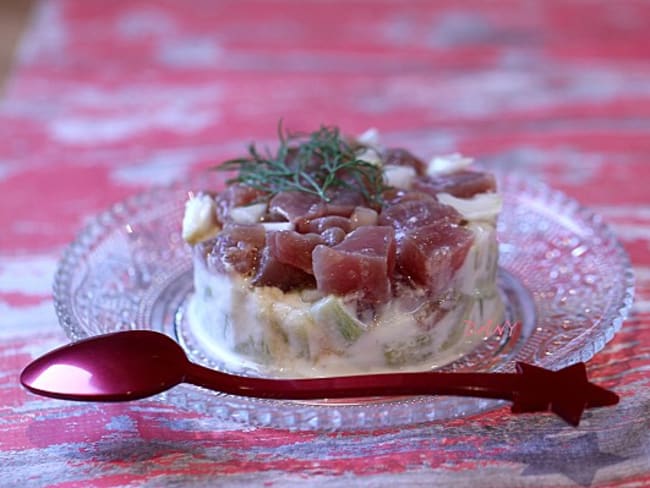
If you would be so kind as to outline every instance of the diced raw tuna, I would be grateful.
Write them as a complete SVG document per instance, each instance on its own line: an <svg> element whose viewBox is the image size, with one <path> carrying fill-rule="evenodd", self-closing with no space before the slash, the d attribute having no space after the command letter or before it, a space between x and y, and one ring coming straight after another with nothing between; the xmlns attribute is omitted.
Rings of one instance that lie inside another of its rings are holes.
<svg viewBox="0 0 650 488"><path fill-rule="evenodd" d="M453 207L442 204L431 198L427 199L421 199L407 200L384 208L379 216L379 225L389 225L400 231L409 230L443 221L457 224L462 220L462 216Z"/></svg>
<svg viewBox="0 0 650 488"><path fill-rule="evenodd" d="M346 236L346 232L342 229L338 227L332 227L327 229L322 232L321 236L325 241L328 246L334 246L339 243L343 241Z"/></svg>
<svg viewBox="0 0 650 488"><path fill-rule="evenodd" d="M271 286L279 288L285 292L295 289L301 289L307 287L315 287L315 282L314 277L310 274L298 268L282 262L275 257L271 253L270 247L265 247L261 256L257 271L251 282L255 286Z"/></svg>
<svg viewBox="0 0 650 488"><path fill-rule="evenodd" d="M424 175L426 171L426 167L425 163L406 150L398 148L388 148L383 155L383 164L386 165L409 166L416 170L417 175Z"/></svg>
<svg viewBox="0 0 650 488"><path fill-rule="evenodd" d="M496 191L496 181L492 174L481 172L463 170L451 174L421 179L416 179L413 184L413 189L419 191L434 195L441 192L448 193L459 198L469 198L480 193Z"/></svg>
<svg viewBox="0 0 650 488"><path fill-rule="evenodd" d="M325 211L322 215L334 215L346 217L350 217L356 207L364 204L364 197L359 191L343 188L337 188L329 193L330 201L325 204Z"/></svg>
<svg viewBox="0 0 650 488"><path fill-rule="evenodd" d="M270 232L267 236L267 246L269 247L271 255L281 262L298 268L310 274L313 274L312 261L312 253L315 247L320 244L325 244L326 242L320 235L312 233L303 234L293 231L281 231L277 232Z"/></svg>
<svg viewBox="0 0 650 488"><path fill-rule="evenodd" d="M435 195L418 191L408 190L404 190L393 188L389 188L383 192L382 196L385 207L406 201L415 200L432 200L437 201Z"/></svg>
<svg viewBox="0 0 650 488"><path fill-rule="evenodd" d="M229 186L215 197L217 218L222 225L230 221L228 214L233 207L245 206L268 198L266 194L258 190L242 184L234 184Z"/></svg>
<svg viewBox="0 0 650 488"><path fill-rule="evenodd" d="M461 266L473 242L473 236L472 232L463 227L442 221L408 231L398 243L397 252L397 265L400 272L411 279L417 284L428 287L435 295L448 286L454 271Z"/></svg>
<svg viewBox="0 0 650 488"><path fill-rule="evenodd" d="M239 273L246 275L252 274L255 270L258 262L260 253L265 245L265 228L261 225L242 225L230 224L225 226L215 239L212 249L208 257L208 265L222 272L233 269Z"/></svg>
<svg viewBox="0 0 650 488"><path fill-rule="evenodd" d="M285 191L277 194L269 201L269 213L273 216L279 216L290 222L294 222L300 218L317 217L323 215L323 204L321 200L318 196L302 192L292 191Z"/></svg>
<svg viewBox="0 0 650 488"><path fill-rule="evenodd" d="M363 198L360 193L340 188L333 192L330 202L325 202L315 195L302 192L290 191L280 192L271 199L269 205L269 213L273 216L279 216L291 222L296 222L300 219L313 219L325 216L336 216L349 217L353 212L355 208L363 203Z"/></svg>
<svg viewBox="0 0 650 488"><path fill-rule="evenodd" d="M313 219L299 219L296 223L296 228L299 233L315 233L320 234L327 229L337 227L341 229L347 234L351 229L352 225L349 219L347 218L336 215L327 215L329 216L320 217Z"/></svg>
<svg viewBox="0 0 650 488"><path fill-rule="evenodd" d="M395 263L395 247L394 232L392 228L384 226L362 226L353 231L339 244L331 248L323 245L317 246L313 252L313 269L319 291L325 294L345 295L352 292L359 291L361 299L373 303L380 303L389 299L391 295L390 277Z"/></svg>
<svg viewBox="0 0 650 488"><path fill-rule="evenodd" d="M386 259L387 272L392 274L395 264L395 235L392 228L385 226L362 226L349 233L341 243L334 247L340 251L358 253L364 255L380 256Z"/></svg>
<svg viewBox="0 0 650 488"><path fill-rule="evenodd" d="M350 217L350 223L353 229L361 226L368 225L376 225L378 220L378 214L375 210L368 207L357 206Z"/></svg>

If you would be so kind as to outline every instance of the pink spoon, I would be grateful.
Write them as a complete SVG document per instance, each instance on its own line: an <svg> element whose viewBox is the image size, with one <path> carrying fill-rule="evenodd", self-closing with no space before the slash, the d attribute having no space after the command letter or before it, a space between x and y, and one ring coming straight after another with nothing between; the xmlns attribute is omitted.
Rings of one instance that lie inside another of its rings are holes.
<svg viewBox="0 0 650 488"><path fill-rule="evenodd" d="M429 372L378 374L342 377L299 379L269 379L238 376L216 371L190 362L181 347L170 337L154 331L136 330L96 336L58 348L33 361L21 373L20 381L25 388L36 394L63 399L89 401L127 401L151 396L184 382L225 393L242 396L283 399L322 399L404 395L451 395L506 399L513 401L512 411L516 413L552 410L572 425L577 425L585 408L613 405L618 402L618 395L588 382L584 363L578 363L556 372L523 363L517 363L517 373L447 373Z"/></svg>

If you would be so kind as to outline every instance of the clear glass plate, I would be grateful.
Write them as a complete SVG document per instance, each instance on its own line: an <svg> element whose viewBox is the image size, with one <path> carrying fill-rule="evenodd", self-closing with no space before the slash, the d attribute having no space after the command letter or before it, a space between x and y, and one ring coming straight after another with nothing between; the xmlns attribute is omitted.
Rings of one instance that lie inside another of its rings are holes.
<svg viewBox="0 0 650 488"><path fill-rule="evenodd" d="M621 326L633 301L633 276L628 257L610 229L594 213L549 187L509 175L497 175L505 206L499 221L500 259L499 286L507 304L506 326L496 329L477 349L441 369L452 371L511 371L518 360L556 369L577 361L586 361L599 351ZM208 173L174 186L143 193L116 205L95 218L67 249L56 274L54 286L55 308L62 327L72 340L120 330L149 329L164 332L180 342L192 360L223 371L228 367L195 337L183 314L193 284L189 249L180 237L180 224L188 191L221 188L220 174ZM213 392L189 385L181 385L157 397L180 408L257 425L303 430L372 429L416 424L476 414L502 404L494 400L444 397L404 397L302 402L243 398Z"/></svg>

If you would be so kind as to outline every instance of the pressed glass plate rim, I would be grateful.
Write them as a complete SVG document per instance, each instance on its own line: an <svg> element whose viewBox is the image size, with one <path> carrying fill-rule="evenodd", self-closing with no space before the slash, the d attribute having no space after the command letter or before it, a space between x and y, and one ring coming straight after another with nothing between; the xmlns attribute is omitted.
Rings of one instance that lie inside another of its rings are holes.
<svg viewBox="0 0 650 488"><path fill-rule="evenodd" d="M382 404L370 405L374 412L367 412L369 405L294 404L283 412L279 412L277 400L248 399L202 390L189 385L182 385L160 395L160 399L181 407L215 415L221 418L259 425L300 430L365 430L418 424L430 420L424 412L412 413L411 408L427 402L427 397L389 400L384 405L387 411L381 412ZM562 354L539 364L559 368L578 361L588 361L609 342L621 327L632 305L634 293L634 276L628 255L614 233L598 214L557 190L537 181L529 181L515 175L496 172L498 180L512 191L519 191L555 204L567 213L578 216L593 229L615 253L618 264L623 270L621 280L623 288L622 296L617 297L615 312L607 323L602 323L592 334L591 341L585 345L575 339L562 347ZM103 239L107 231L130 215L130 211L169 193L193 189L203 179L193 178L166 186L158 187L131 197L114 205L94 218L67 247L58 265L53 284L54 306L59 322L70 339L76 341L91 335L75 317L73 309L73 279L80 266L85 266L84 259L95 244ZM470 410L472 414L500 405L500 401L475 399L477 409ZM462 411L455 416L464 416Z"/></svg>

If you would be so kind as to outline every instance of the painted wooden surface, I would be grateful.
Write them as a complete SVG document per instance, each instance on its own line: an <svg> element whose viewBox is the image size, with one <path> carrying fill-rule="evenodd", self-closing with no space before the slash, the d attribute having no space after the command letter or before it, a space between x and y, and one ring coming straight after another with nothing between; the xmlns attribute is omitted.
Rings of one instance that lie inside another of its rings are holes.
<svg viewBox="0 0 650 488"><path fill-rule="evenodd" d="M505 487L562 486L641 487L650 485L650 69L650 3L643 1L413 1L148 1L52 0L41 3L21 47L20 58L0 111L0 487L175 486L290 486L309 483L330 486L486 486ZM67 340L56 320L50 290L57 259L85 221L111 204L151 186L174 181L239 152L249 140L272 141L279 118L294 129L310 129L324 121L354 133L375 125L388 140L424 155L460 150L488 163L542 179L597 210L618 234L633 260L638 285L634 310L619 335L588 364L591 376L623 395L619 407L591 412L577 430L550 416L511 417L506 409L462 420L368 433L293 433L220 421L150 401L108 405L70 403L33 397L17 386L18 373L30 359Z"/></svg>

